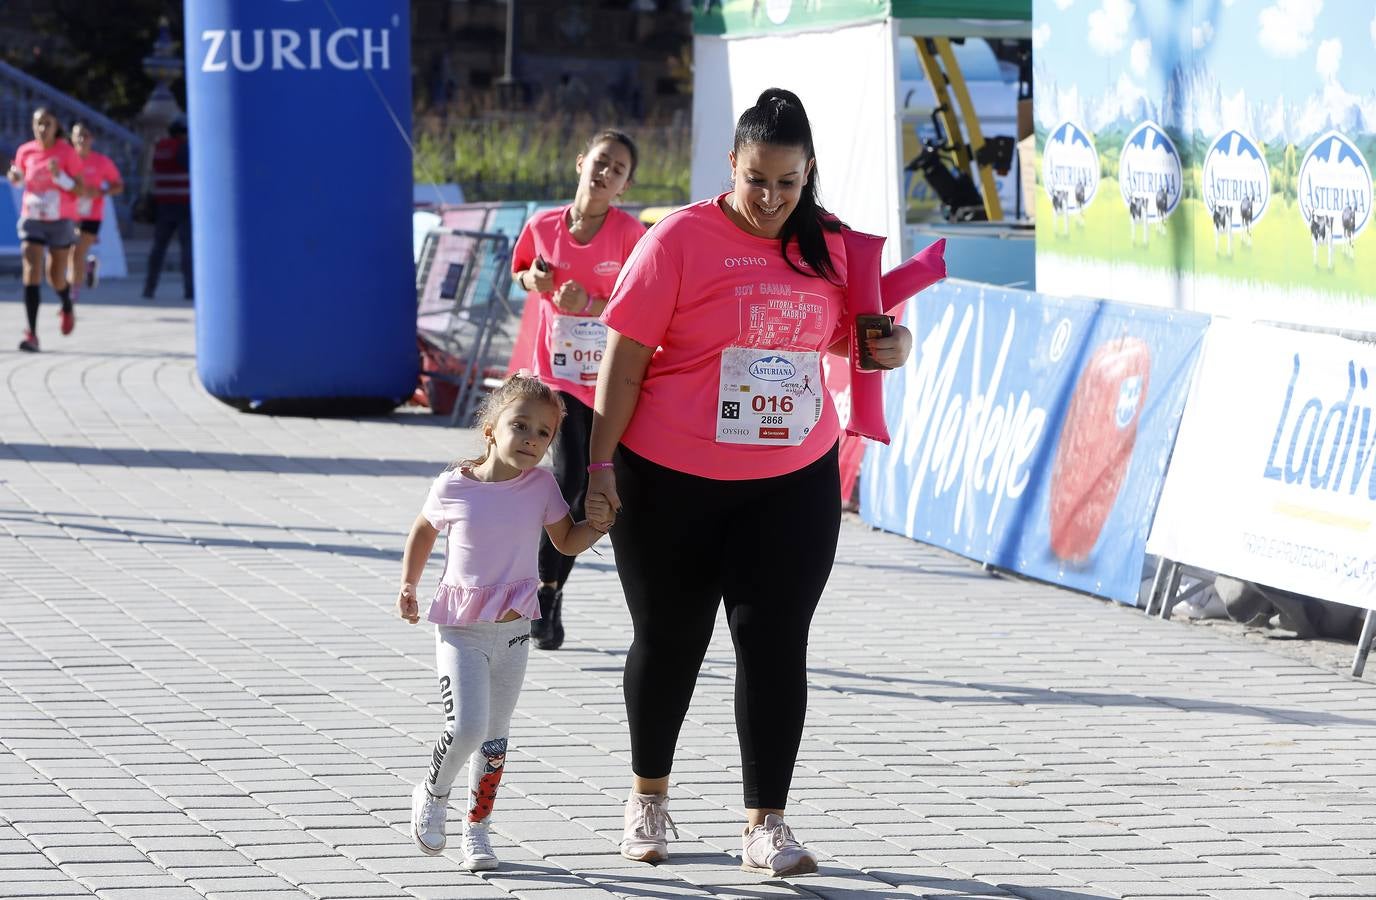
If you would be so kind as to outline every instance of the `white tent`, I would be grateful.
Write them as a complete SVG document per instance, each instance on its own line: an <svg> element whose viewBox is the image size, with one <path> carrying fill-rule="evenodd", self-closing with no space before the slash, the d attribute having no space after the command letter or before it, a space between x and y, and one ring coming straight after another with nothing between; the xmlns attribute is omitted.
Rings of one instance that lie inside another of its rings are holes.
<svg viewBox="0 0 1376 900"><path fill-rule="evenodd" d="M910 42L916 37L1027 37L1031 28L1031 0L876 0L769 0L728 0L704 3L695 14L692 197L705 198L729 189L729 153L736 119L768 87L783 87L800 96L812 121L822 203L855 229L888 236L883 264L889 268L904 258L905 193L902 125L904 112L899 94L900 42Z"/></svg>

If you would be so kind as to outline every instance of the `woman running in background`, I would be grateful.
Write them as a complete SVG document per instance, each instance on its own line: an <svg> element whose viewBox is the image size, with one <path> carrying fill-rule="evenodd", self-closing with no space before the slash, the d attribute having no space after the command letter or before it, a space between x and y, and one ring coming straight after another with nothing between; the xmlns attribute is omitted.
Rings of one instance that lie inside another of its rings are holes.
<svg viewBox="0 0 1376 900"><path fill-rule="evenodd" d="M68 273L71 249L76 240L77 190L81 184L81 160L75 149L63 138L55 115L46 106L34 110L32 121L34 139L19 147L6 175L11 183L24 187L17 229L22 249L22 278L27 326L19 346L21 351L38 352L37 317L40 304L44 258L46 253L48 281L62 301L59 313L61 334L70 334L75 324Z"/></svg>
<svg viewBox="0 0 1376 900"><path fill-rule="evenodd" d="M76 210L78 219L78 231L75 250L71 257L68 272L68 282L74 286L84 282L86 287L94 288L98 281L98 259L89 252L97 241L103 219L105 197L123 194L124 187L120 173L114 162L109 157L94 150L94 135L85 123L79 121L73 124L71 131L73 145L81 160L81 187L77 192Z"/></svg>
<svg viewBox="0 0 1376 900"><path fill-rule="evenodd" d="M593 399L600 363L606 344L606 329L598 320L623 264L646 229L633 216L610 205L631 184L638 158L634 142L622 132L609 130L597 134L575 161L579 179L574 201L565 207L539 212L525 224L512 255L512 275L529 294L527 301L540 304L533 361L513 361L516 366L531 365L542 381L557 388L568 412L554 445L553 469L563 497L580 519L587 482ZM532 623L532 636L538 649L555 650L563 644L562 591L575 559L562 553L542 534L539 558L539 598L541 617Z"/></svg>

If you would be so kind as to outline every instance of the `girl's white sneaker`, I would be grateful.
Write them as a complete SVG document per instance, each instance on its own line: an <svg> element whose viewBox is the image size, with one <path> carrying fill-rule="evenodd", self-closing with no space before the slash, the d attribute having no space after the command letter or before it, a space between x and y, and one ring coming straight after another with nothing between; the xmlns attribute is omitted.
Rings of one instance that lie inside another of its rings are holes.
<svg viewBox="0 0 1376 900"><path fill-rule="evenodd" d="M485 822L477 823L465 821L463 834L464 868L470 871L492 870L497 868L499 861L491 845L489 824Z"/></svg>
<svg viewBox="0 0 1376 900"><path fill-rule="evenodd" d="M434 856L440 854L445 848L447 840L445 830L447 815L447 797L437 797L430 793L425 782L421 782L413 789L411 822L413 839L421 851L427 855Z"/></svg>

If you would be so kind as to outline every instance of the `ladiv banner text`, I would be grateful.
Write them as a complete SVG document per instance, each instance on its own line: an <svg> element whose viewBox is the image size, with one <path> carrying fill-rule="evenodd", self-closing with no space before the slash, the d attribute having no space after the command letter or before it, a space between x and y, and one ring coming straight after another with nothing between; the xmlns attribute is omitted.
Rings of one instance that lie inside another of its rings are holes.
<svg viewBox="0 0 1376 900"><path fill-rule="evenodd" d="M1372 168L1376 155L1376 7L1369 3L1304 0L1136 0L1128 2L1033 0L1034 117L1039 155L1037 205L1037 290L1054 294L1081 294L1090 283L1096 297L1219 314L1246 320L1279 321L1376 332L1376 252L1365 242L1373 204Z"/></svg>
<svg viewBox="0 0 1376 900"><path fill-rule="evenodd" d="M1376 550L1371 539L1376 510L1376 348L1339 337L1217 319L1209 330L1150 538L1150 551L1174 560L1320 598L1376 610Z"/></svg>
<svg viewBox="0 0 1376 900"><path fill-rule="evenodd" d="M1148 531L1207 320L1206 316L1079 299L1064 299L952 280L929 289L907 307L904 320L919 346L913 362L885 377L885 403L893 443L868 447L861 477L861 514L868 523L1007 569L1130 604L1137 600Z"/></svg>

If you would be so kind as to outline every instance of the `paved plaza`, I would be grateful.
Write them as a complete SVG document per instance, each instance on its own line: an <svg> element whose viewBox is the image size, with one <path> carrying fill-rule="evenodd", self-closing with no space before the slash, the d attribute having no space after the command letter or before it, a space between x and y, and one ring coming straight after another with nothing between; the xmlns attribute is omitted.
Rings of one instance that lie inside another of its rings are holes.
<svg viewBox="0 0 1376 900"><path fill-rule="evenodd" d="M1139 612L1046 586L988 576L976 565L847 519L834 574L812 630L809 718L791 799L789 821L822 859L820 874L784 883L739 870L741 802L732 709L733 654L723 622L705 664L674 772L671 811L680 833L670 863L652 868L617 856L630 759L619 680L630 632L607 542L582 558L566 590L569 643L558 653L534 651L495 818L501 869L478 876L460 870L456 813L447 854L424 858L409 838L409 795L441 726L429 628L401 623L392 610L404 536L439 468L477 446L475 435L413 410L370 420L274 418L242 414L207 396L196 380L192 307L178 299L139 301L134 282L109 283L79 307L76 333L58 336L55 304L45 290L41 355L15 352L23 314L9 280L0 305L0 630L0 897L245 898L900 898L1373 898L1376 886L1376 686L1210 629L1146 619ZM166 275L162 295L176 297L176 275Z"/></svg>

